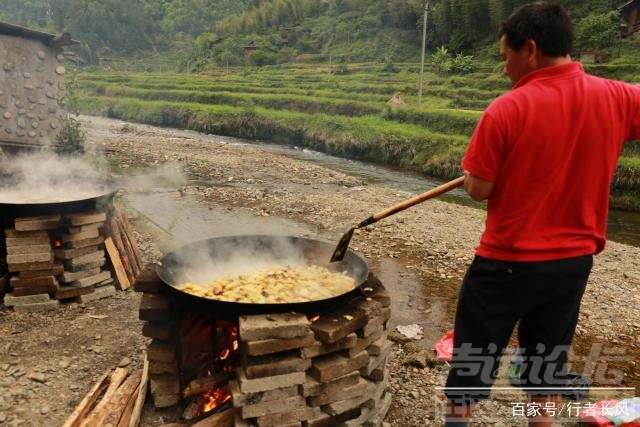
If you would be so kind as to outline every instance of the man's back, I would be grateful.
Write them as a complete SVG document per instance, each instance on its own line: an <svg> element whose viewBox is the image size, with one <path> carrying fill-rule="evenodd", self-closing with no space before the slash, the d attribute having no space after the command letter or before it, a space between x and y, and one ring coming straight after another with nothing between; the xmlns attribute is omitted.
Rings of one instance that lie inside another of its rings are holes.
<svg viewBox="0 0 640 427"><path fill-rule="evenodd" d="M488 258L507 260L536 261L564 258L597 253L604 247L609 189L623 140L640 138L640 89L618 82L602 79L585 74L580 64L576 62L540 69L524 76L510 92L497 99L487 110L475 133L462 167L484 179L495 182L488 204L487 226L477 253Z"/></svg>

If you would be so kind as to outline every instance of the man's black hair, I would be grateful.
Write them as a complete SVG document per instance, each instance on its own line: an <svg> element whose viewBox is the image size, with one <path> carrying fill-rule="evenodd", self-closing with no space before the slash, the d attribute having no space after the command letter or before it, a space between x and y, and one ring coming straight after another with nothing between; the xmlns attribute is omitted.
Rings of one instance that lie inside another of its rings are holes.
<svg viewBox="0 0 640 427"><path fill-rule="evenodd" d="M537 46L547 57L558 57L570 54L573 48L574 35L571 19L565 9L557 1L537 1L525 5L519 8L508 18L502 24L499 37L505 36L507 45L514 50L518 50L529 40L535 41Z"/></svg>

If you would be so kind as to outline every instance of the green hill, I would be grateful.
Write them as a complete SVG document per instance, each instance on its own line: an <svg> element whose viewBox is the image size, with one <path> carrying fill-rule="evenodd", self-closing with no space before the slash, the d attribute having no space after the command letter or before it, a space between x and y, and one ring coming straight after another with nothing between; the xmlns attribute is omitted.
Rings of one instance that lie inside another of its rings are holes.
<svg viewBox="0 0 640 427"><path fill-rule="evenodd" d="M420 54L424 6L428 3L427 47L431 53L443 45L452 53L473 54L476 58L493 59L496 34L500 23L515 7L527 2L522 0L348 0L129 0L3 0L0 19L35 28L53 32L68 31L81 42L80 53L90 64L155 69L165 69L172 65L177 69L202 70L215 66L252 65L269 65L293 62L308 62L343 63L369 61L389 62L418 61ZM620 21L616 8L617 0L564 0L576 23L577 51L596 50L611 54L618 51ZM245 46L253 51L249 58L245 54ZM158 56L171 59L159 62Z"/></svg>

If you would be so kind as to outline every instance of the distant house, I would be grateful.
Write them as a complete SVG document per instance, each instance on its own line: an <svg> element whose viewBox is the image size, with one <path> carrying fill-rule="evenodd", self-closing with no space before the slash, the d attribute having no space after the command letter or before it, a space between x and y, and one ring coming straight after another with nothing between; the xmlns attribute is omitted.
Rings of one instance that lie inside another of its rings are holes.
<svg viewBox="0 0 640 427"><path fill-rule="evenodd" d="M630 0L623 4L618 7L619 12L624 24L622 29L621 34L624 37L630 36L639 31L640 31L640 0Z"/></svg>
<svg viewBox="0 0 640 427"><path fill-rule="evenodd" d="M59 130L60 120L65 114L58 103L64 95L65 61L63 47L79 43L67 33L58 35L41 32L10 23L0 21L0 144L7 146L35 146L51 144Z"/></svg>
<svg viewBox="0 0 640 427"><path fill-rule="evenodd" d="M243 46L244 54L245 57L247 57L258 47L258 43L256 41L252 41L247 44L248 45Z"/></svg>

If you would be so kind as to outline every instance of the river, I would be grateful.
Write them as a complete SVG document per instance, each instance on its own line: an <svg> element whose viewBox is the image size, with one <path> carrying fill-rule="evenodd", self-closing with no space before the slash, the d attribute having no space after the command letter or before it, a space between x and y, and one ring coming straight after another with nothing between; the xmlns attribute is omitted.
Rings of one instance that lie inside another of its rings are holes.
<svg viewBox="0 0 640 427"><path fill-rule="evenodd" d="M381 165L332 156L319 152L288 145L215 135L205 135L191 130L170 129L177 135L188 138L197 137L234 144L257 146L266 151L318 164L360 178L369 183L382 184L391 188L416 194L421 193L442 183L438 180L429 178L418 174L391 168ZM617 210L611 210L609 217L607 235L610 240L635 246L640 248L640 213ZM482 209L485 204L473 202L462 189L456 189L440 197L440 199L455 203ZM95 120L95 117L80 116L86 120ZM144 127L149 125L135 124L136 127ZM113 119L113 123L125 123Z"/></svg>
<svg viewBox="0 0 640 427"><path fill-rule="evenodd" d="M394 189L415 193L421 193L442 183L441 181L413 173L375 164L341 158L314 151L292 146L276 144L268 142L254 141L237 138L215 136L216 140L221 140L234 144L248 144L259 147L266 151L279 154L298 159L312 162L362 179L369 183L381 184ZM617 210L610 211L607 232L607 237L614 241L640 247L640 213ZM442 199L454 203L475 207L480 209L484 208L484 204L472 201L462 189L457 189L440 197Z"/></svg>

